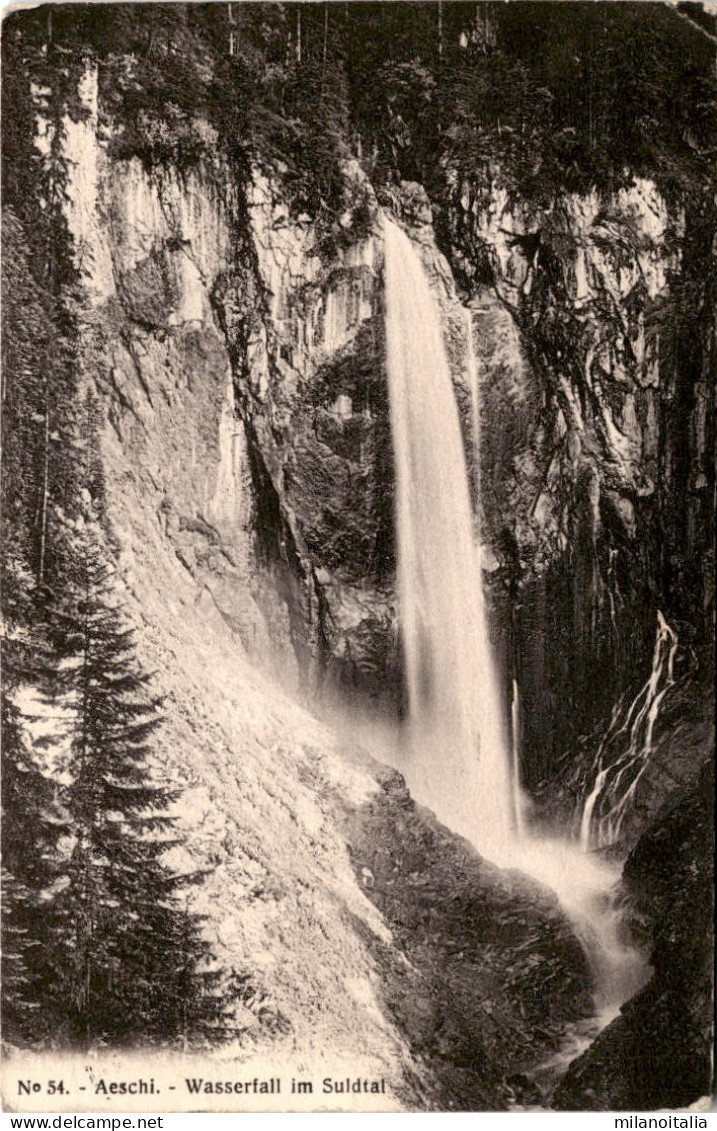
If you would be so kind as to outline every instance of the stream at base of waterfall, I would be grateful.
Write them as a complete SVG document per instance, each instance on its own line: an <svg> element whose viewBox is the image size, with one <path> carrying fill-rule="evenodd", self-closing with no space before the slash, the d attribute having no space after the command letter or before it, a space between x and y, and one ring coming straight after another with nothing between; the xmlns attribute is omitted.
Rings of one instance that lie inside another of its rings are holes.
<svg viewBox="0 0 717 1131"><path fill-rule="evenodd" d="M566 1036L565 1048L545 1067L546 1073L577 1055L645 982L650 972L643 953L631 942L618 900L620 867L592 850L605 844L618 827L630 798L625 799L644 763L660 694L671 675L675 641L670 629L660 624L656 653L661 669L644 688L623 728L631 739L620 766L614 772L597 759L595 785L586 806L580 839L545 838L529 828L527 802L520 788L519 753L520 706L518 685L513 685L509 725L489 637L483 590L480 538L471 504L467 465L456 398L443 335L439 305L431 289L418 250L395 221L384 220L386 336L390 410L396 474L397 572L398 604L408 698L408 717L391 760L406 778L415 798L435 811L448 827L470 839L483 856L500 866L520 869L554 890L585 951L594 980L595 1018ZM474 443L479 444L479 386L469 321L466 375L471 391ZM599 816L598 833L591 839L591 815Z"/></svg>

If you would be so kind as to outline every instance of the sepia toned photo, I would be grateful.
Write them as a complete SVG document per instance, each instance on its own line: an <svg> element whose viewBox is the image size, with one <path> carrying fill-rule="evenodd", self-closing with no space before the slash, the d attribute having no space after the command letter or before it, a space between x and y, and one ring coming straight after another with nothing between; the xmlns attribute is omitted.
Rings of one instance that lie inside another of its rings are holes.
<svg viewBox="0 0 717 1131"><path fill-rule="evenodd" d="M705 1128L713 1096L715 323L717 301L717 9L697 0L670 2L247 2L13 5L2 14L2 1101L5 1112L669 1112L669 1127Z"/></svg>

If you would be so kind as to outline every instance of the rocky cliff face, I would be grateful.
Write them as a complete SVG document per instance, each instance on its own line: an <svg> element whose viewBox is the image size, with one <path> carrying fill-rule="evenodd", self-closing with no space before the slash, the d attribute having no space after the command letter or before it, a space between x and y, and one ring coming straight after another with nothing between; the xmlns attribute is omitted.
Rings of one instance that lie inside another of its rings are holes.
<svg viewBox="0 0 717 1131"><path fill-rule="evenodd" d="M16 568L43 580L51 445L51 375L96 391L104 414L102 453L119 588L136 630L141 663L168 698L159 762L181 790L179 868L205 877L193 895L237 1001L238 1057L270 1051L276 1063L317 1065L389 1077L395 1107L492 1106L532 1101L519 1074L559 1041L565 1024L590 1010L585 964L553 896L518 875L497 872L410 800L402 781L304 710L366 706L394 722L404 711L396 614L392 452L385 366L382 211L396 215L418 248L440 307L462 425L494 638L521 753L521 777L536 805L524 815L576 831L587 796L606 818L592 787L616 764L634 788L618 825L596 844L624 857L634 923L652 949L654 978L570 1073L555 1100L559 1106L679 1102L706 1085L708 956L693 940L711 929L704 877L710 866L703 766L713 746L714 271L715 206L710 181L713 23L686 12L659 12L647 37L631 5L547 17L539 30L509 5L507 20L456 5L346 9L341 22L318 6L220 6L145 6L134 15L110 4L100 19L61 5L15 23L7 55L18 120L8 123L10 221L39 293L33 331L62 326L59 368L43 338L37 357L23 336L15 359L34 408L35 448L12 471L25 490L18 529L32 544ZM679 1086L650 1091L644 1031L666 1066L679 1054L679 1033L692 1035ZM466 371L474 351L480 373L480 467ZM23 481L33 453L44 453L44 484ZM642 112L630 120L613 95L626 86ZM615 1088L615 1067L627 1054L635 1071ZM671 97L676 75L703 100ZM374 51L376 26L390 33L391 51ZM61 482L52 501L65 524ZM561 52L543 51L560 29Z"/></svg>
<svg viewBox="0 0 717 1131"><path fill-rule="evenodd" d="M237 403L248 432L254 489L256 550L264 569L285 599L290 637L304 694L316 693L327 678L350 690L360 683L369 694L378 695L387 674L397 687L395 635L392 620L392 511L384 489L391 462L382 350L381 240L375 198L355 170L355 209L346 213L337 232L321 241L315 225L307 217L291 220L286 206L263 178L258 178L248 193L246 220L248 255L221 279L215 291L216 308L233 362Z"/></svg>
<svg viewBox="0 0 717 1131"><path fill-rule="evenodd" d="M393 713L402 706L395 614L391 444L384 366L381 209L358 165L345 170L352 204L329 231L305 215L291 216L280 194L259 174L247 189L231 183L221 161L201 174L148 176L137 161L108 166L98 146L92 75L83 92L94 116L70 129L70 149L77 161L73 223L81 258L91 263L88 290L118 313L113 353L100 349L100 381L113 392L112 423L125 445L144 446L143 473L152 483L164 531L216 613L230 621L251 653L304 693L372 700ZM709 316L694 312L704 371L691 372L679 348L696 219L668 207L650 181L607 197L566 195L544 208L511 202L503 191L457 182L440 234L449 262L436 249L429 198L416 184L381 191L381 204L401 217L420 245L443 310L477 501L480 490L496 632L509 684L516 678L523 707L524 776L529 787L554 774L557 759L606 718L623 692L635 694L649 666L659 608L679 637L678 676L703 664L707 636L695 630L714 604L710 550L713 416L709 390ZM465 377L466 315L457 295L453 272L468 294L482 382L482 468L474 469ZM156 406L164 424L155 431L138 423ZM212 391L191 377L197 367L210 370ZM209 465L220 478L216 489L202 480ZM178 341L186 342L190 363L176 358ZM180 450L192 451L191 472Z"/></svg>
<svg viewBox="0 0 717 1131"><path fill-rule="evenodd" d="M655 973L645 988L623 1008L621 1014L598 1038L594 1045L571 1065L554 1098L554 1105L561 1110L621 1110L632 1107L647 1110L682 1107L709 1093L713 1084L712 1047L712 1011L714 958L710 927L714 910L714 896L710 873L714 856L713 767L706 766L695 785L675 793L629 855L625 870L626 880L652 951L650 960Z"/></svg>
<svg viewBox="0 0 717 1131"><path fill-rule="evenodd" d="M329 232L306 216L292 217L272 184L258 174L250 186L233 185L221 160L183 177L108 158L99 134L90 75L83 91L91 116L68 130L74 177L69 220L87 273L83 363L107 410L105 453L111 514L148 664L166 675L174 707L165 734L166 762L186 793L183 813L191 856L208 870L202 898L227 909L212 925L216 943L244 988L245 1048L292 1043L349 1054L356 1034L376 1031L377 1057L366 1059L366 1072L394 1074L398 1103L448 1107L456 1089L474 1106L501 1106L512 1094L505 1074L535 1061L538 1031L556 1041L563 1022L589 1009L583 961L554 905L531 885L501 878L414 807L399 781L350 751L335 760L335 739L261 681L262 666L301 697L338 697L401 712L401 684L395 613L391 446L384 358L381 207L399 215L417 243L442 308L477 510L481 512L496 636L507 674L521 689L527 782L558 774L564 816L590 786L591 743L575 758L573 745L623 696L645 675L658 607L684 633L685 608L650 549L659 531L674 526L675 460L681 461L689 490L683 564L702 579L692 602L707 608L712 598L703 550L711 419L705 379L681 395L661 321L680 262L665 205L649 182L609 199L567 197L545 212L516 208L499 194L477 200L462 186L446 260L436 246L428 197L417 184L382 190L380 201L357 167L347 169L353 204ZM653 756L627 826L633 844L672 790L695 780L710 740L709 710L698 709L701 640L685 635ZM481 376L482 465L476 468L465 364L471 323ZM452 903L438 925L434 920L448 870ZM576 1068L556 1102L571 1104L583 1070ZM677 427L689 434L689 460L675 454ZM418 1098L412 1080L418 1066L430 1085ZM473 297L461 305L452 271ZM532 992L541 979L552 984L549 998ZM202 743L201 772L190 752ZM569 772L555 759L567 750Z"/></svg>
<svg viewBox="0 0 717 1131"><path fill-rule="evenodd" d="M705 641L694 628L713 601L709 553L712 414L706 370L687 385L675 347L679 280L689 269L688 217L672 214L651 183L643 181L609 198L566 196L542 210L510 202L504 193L455 184L446 260L436 247L429 199L417 184L382 189L380 203L357 165L346 169L352 204L329 231L305 215L292 217L278 192L259 174L247 189L231 183L222 161L181 178L169 172L149 175L137 161L109 163L98 130L92 74L82 89L91 117L69 127L70 158L76 162L71 220L93 305L108 313L112 335L88 336L87 369L108 395L108 419L176 559L194 580L207 615L227 622L252 657L306 697L373 704L392 715L401 710L401 678L395 615L391 445L384 358L381 206L400 216L421 249L443 311L476 500L482 514L496 638L509 684L515 678L521 699L524 779L530 788L549 778L549 792L576 806L588 790L596 740L575 758L578 737L602 726L623 695L626 709L646 675L660 609L678 635L675 708L700 694L681 686L705 678ZM467 321L471 319L481 378L482 466L475 469L466 377ZM655 758L641 782L637 808L660 805L664 777ZM661 541L675 542L687 520L677 556L655 552ZM461 305L451 270L473 298ZM698 588L677 584L690 573Z"/></svg>
<svg viewBox="0 0 717 1131"><path fill-rule="evenodd" d="M528 784L552 773L556 754L575 747L576 731L589 732L629 687L636 690L647 672L660 608L680 636L680 676L700 658L709 665L709 642L695 630L714 603L710 549L713 422L709 377L710 313L693 310L692 329L704 350L703 370L687 378L682 370L690 364L674 351L679 302L690 270L686 216L669 209L650 182L641 181L609 198L563 196L544 209L509 202L505 195L456 184L449 233L452 263L476 294L476 324L485 377L484 414L490 423L482 450L486 520L500 566L495 587L509 658L524 701L525 768ZM658 548L665 537L673 541L677 527L686 534L676 559ZM677 485L675 459L682 469Z"/></svg>
<svg viewBox="0 0 717 1131"><path fill-rule="evenodd" d="M499 190L480 195L461 185L442 256L436 247L430 201L418 184L381 189L380 204L401 218L421 248L442 307L477 505L482 514L496 638L506 673L506 689L515 677L522 705L524 779L529 787L564 774L557 759L569 755L577 800L589 792L593 743L576 760L577 738L605 724L623 695L626 709L647 676L661 612L679 637L674 680L662 709L700 699L699 680L709 679L709 635L695 630L714 603L710 553L713 418L707 367L686 377L680 349L690 262L689 218L669 207L649 181L606 199L565 195L548 209L515 205ZM240 368L239 395L250 430L258 499L275 493L276 508L261 519L264 558L282 581L293 620L292 636L310 685L400 711L401 687L395 620L391 450L383 356L381 215L372 189L354 169L354 206L327 240L307 221L293 223L280 199L272 202L267 184L255 188L249 208L259 306L247 338L246 322L222 318ZM466 377L466 307L472 322L482 384L482 467L474 468ZM635 812L660 804L666 779L655 759L641 779ZM695 312L694 328L709 366L709 312ZM704 755L678 769L677 780L693 780ZM465 288L464 305L458 301L453 272ZM656 551L666 540L676 553ZM265 387L251 385L258 371Z"/></svg>
<svg viewBox="0 0 717 1131"><path fill-rule="evenodd" d="M413 804L400 778L340 741L259 673L264 666L296 692L302 680L327 681L395 702L398 684L382 687L396 665L389 432L382 356L380 224L372 191L357 177L355 206L326 247L308 222L292 220L261 178L242 195L219 162L187 176L147 171L138 162L109 160L93 114L69 130L69 157L75 162L69 221L86 270L81 362L107 413L103 449L110 514L129 611L138 630L140 658L168 699L159 755L168 777L181 791L178 813L186 847L174 849L175 866L204 876L192 899L206 918L214 949L238 995L236 1055L244 1059L271 1051L272 1063L294 1066L299 1049L303 1067L388 1078L391 1107L503 1107L517 1092L505 1077L531 1065L560 1038L565 1022L590 1011L589 978L581 952L553 896L526 879L503 875ZM459 385L466 324L446 265L423 218L423 245L454 332L456 379ZM450 885L450 907L435 913ZM92 111L91 78L84 95Z"/></svg>

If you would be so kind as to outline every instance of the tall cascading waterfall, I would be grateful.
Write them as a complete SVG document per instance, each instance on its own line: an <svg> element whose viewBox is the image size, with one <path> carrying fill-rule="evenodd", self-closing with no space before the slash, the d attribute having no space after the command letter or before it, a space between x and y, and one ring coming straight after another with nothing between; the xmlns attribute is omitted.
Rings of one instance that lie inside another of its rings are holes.
<svg viewBox="0 0 717 1131"><path fill-rule="evenodd" d="M489 858L503 857L514 839L511 814L511 784L505 725L484 608L479 544L474 535L468 476L457 403L443 337L439 309L414 246L398 225L385 221L385 273L387 356L397 495L398 595L408 697L411 764L405 768L415 792L422 797L456 830L470 838Z"/></svg>
<svg viewBox="0 0 717 1131"><path fill-rule="evenodd" d="M593 971L598 1022L602 1025L646 979L645 960L623 936L621 914L615 899L620 867L583 850L574 840L546 838L524 828L526 808L519 780L519 701L517 684L513 688L511 728L504 708L488 630L483 591L480 543L475 527L459 414L442 329L440 311L414 244L396 223L385 218L385 289L388 381L396 476L396 519L398 542L398 604L408 697L408 721L398 764L417 798L431 807L448 826L468 837L482 854L499 865L520 868L554 889L575 927ZM466 373L476 416L480 404L471 328Z"/></svg>

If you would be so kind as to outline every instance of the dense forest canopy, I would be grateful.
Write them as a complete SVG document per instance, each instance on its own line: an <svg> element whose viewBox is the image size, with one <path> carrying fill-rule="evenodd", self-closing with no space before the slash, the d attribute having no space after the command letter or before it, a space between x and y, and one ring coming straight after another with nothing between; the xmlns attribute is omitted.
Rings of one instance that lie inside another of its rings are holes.
<svg viewBox="0 0 717 1131"><path fill-rule="evenodd" d="M41 88L51 67L54 86L68 113L79 112L75 99L77 71L91 60L99 65L100 102L118 156L138 155L148 163L171 162L185 168L213 153L218 142L244 166L253 161L283 172L299 211L341 207L340 161L352 155L360 157L375 181L399 177L434 182L450 167L461 173L499 177L521 197L547 198L557 189L611 189L637 173L655 177L668 195L683 192L711 178L715 154L715 18L698 5L559 3L375 3L85 5L46 7L9 16L4 28L6 104L15 107L11 122L5 114L6 175L11 177L16 133L23 127L20 88L24 72Z"/></svg>

